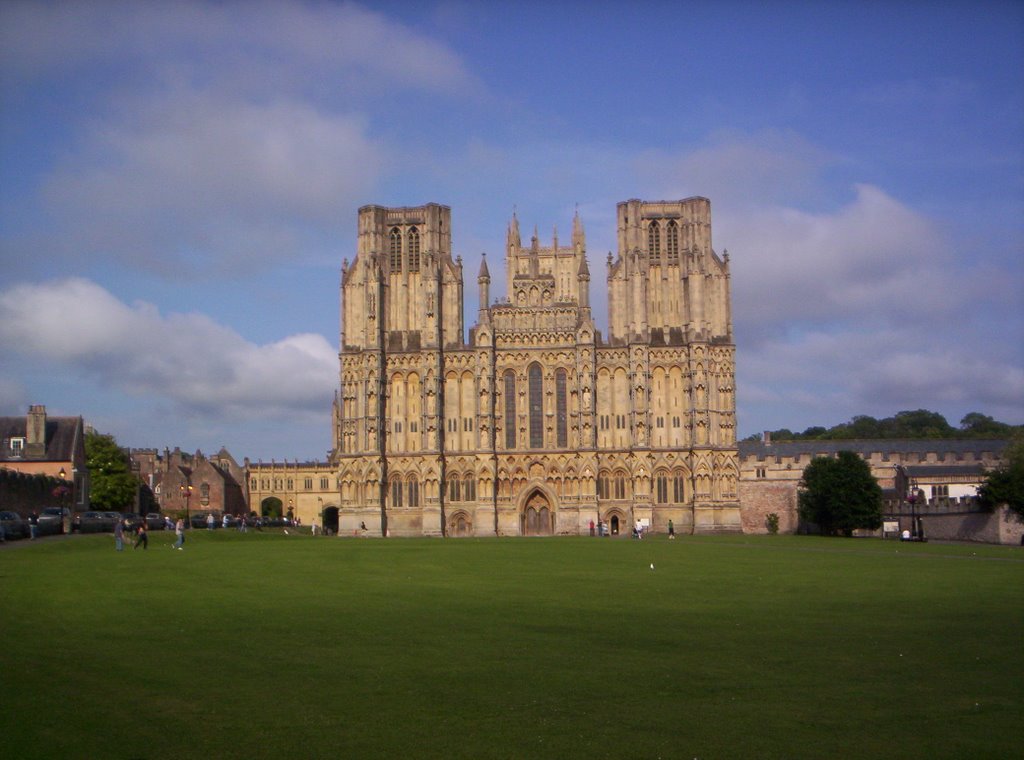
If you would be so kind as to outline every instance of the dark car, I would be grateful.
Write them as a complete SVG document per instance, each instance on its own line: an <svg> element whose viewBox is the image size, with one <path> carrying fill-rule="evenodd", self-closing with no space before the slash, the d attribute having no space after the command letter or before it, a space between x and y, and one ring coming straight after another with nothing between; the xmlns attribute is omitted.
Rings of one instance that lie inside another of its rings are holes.
<svg viewBox="0 0 1024 760"><path fill-rule="evenodd" d="M164 530L166 526L164 516L159 513L149 513L145 515L145 520L148 530Z"/></svg>
<svg viewBox="0 0 1024 760"><path fill-rule="evenodd" d="M18 514L12 511L0 511L0 530L2 530L4 539L7 540L25 538L29 536L29 529L28 522Z"/></svg>
<svg viewBox="0 0 1024 760"><path fill-rule="evenodd" d="M96 511L88 511L75 516L75 528L82 533L99 533L112 532L116 522L120 517L119 513L108 513Z"/></svg>
<svg viewBox="0 0 1024 760"><path fill-rule="evenodd" d="M70 516L70 510L66 508L54 507L42 509L38 517L38 531L40 535L57 535L64 532L64 520Z"/></svg>

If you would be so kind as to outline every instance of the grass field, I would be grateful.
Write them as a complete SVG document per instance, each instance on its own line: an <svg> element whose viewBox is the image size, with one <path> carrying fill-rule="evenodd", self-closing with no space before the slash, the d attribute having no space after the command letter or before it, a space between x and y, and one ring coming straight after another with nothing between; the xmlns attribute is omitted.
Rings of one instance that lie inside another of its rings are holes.
<svg viewBox="0 0 1024 760"><path fill-rule="evenodd" d="M109 535L50 540L0 550L0 755L11 758L457 757L462 758L1019 758L1024 707L1024 553L1019 549L779 536L622 540L602 539L360 540L274 534L192 531L183 552L169 549L173 534L152 533L150 549L116 553Z"/></svg>

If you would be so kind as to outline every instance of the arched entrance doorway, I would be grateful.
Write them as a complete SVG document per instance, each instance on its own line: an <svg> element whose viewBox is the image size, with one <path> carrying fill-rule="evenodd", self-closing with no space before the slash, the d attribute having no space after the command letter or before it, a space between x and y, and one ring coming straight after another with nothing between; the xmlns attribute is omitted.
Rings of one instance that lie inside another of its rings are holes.
<svg viewBox="0 0 1024 760"><path fill-rule="evenodd" d="M549 535L553 534L554 514L547 496L542 492L538 490L532 493L525 502L521 516L521 534L526 536Z"/></svg>
<svg viewBox="0 0 1024 760"><path fill-rule="evenodd" d="M324 508L323 513L323 529L324 535L337 535L339 524L339 508L332 506Z"/></svg>
<svg viewBox="0 0 1024 760"><path fill-rule="evenodd" d="M278 518L282 517L283 503L279 498L271 496L264 499L261 503L261 517Z"/></svg>
<svg viewBox="0 0 1024 760"><path fill-rule="evenodd" d="M610 523L610 535L618 535L620 531L620 523L618 515L612 515Z"/></svg>
<svg viewBox="0 0 1024 760"><path fill-rule="evenodd" d="M472 535L472 524L468 514L464 511L460 511L449 517L448 535L455 537L462 537Z"/></svg>

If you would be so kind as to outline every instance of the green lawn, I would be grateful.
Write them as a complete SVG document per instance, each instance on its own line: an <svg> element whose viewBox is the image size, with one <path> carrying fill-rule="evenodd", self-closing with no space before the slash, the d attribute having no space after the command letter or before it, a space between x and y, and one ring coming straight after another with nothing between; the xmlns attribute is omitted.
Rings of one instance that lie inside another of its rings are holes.
<svg viewBox="0 0 1024 760"><path fill-rule="evenodd" d="M173 534L153 533L149 551L114 552L111 536L75 537L0 550L0 737L0 753L9 758L453 757L472 758L1002 758L1019 756L1024 697L1024 553L1019 549L779 536L629 539L342 539L262 533L191 531L184 552L169 549Z"/></svg>

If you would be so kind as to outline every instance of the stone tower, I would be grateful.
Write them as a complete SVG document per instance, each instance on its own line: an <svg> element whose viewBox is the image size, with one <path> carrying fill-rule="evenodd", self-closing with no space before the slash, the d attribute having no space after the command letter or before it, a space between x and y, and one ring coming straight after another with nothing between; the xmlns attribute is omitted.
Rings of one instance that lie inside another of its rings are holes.
<svg viewBox="0 0 1024 760"><path fill-rule="evenodd" d="M463 273L460 259L452 259L449 208L435 204L411 208L362 207L355 260L342 266L341 389L334 406L334 448L330 463L337 473L337 522L343 532L364 524L385 535L484 535L571 534L586 532L592 521L623 532L636 522L664 531L671 519L677 531L739 531L732 327L730 314L728 256L720 257L711 248L710 203L703 197L667 202L627 201L618 205L618 257L608 259L609 333L603 341L591 316L585 231L577 213L568 246L560 244L556 228L548 245L542 244L536 230L524 246L516 214L508 224L505 250L506 300L490 303L490 272L485 258L476 277L480 292L478 318L466 341L463 335Z"/></svg>

